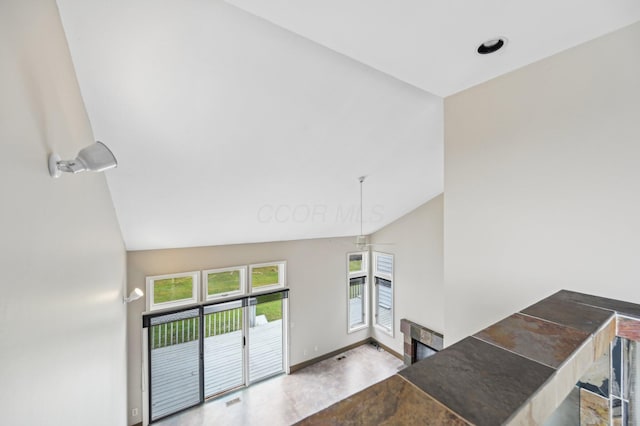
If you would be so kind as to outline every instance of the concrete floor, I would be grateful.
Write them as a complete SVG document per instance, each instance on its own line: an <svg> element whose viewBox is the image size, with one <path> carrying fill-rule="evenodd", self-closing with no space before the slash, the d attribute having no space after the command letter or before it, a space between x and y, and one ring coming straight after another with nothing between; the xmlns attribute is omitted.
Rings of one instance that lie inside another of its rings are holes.
<svg viewBox="0 0 640 426"><path fill-rule="evenodd" d="M378 350L370 344L366 344L288 375L282 375L229 394L156 423L156 425L168 426L240 425L244 426L259 425L272 426L290 425L396 373L403 365L401 360L382 350Z"/></svg>

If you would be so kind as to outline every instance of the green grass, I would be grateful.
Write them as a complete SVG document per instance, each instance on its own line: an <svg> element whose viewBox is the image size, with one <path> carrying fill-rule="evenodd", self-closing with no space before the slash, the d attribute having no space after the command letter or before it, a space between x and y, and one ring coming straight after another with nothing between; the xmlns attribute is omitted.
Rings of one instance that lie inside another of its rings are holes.
<svg viewBox="0 0 640 426"><path fill-rule="evenodd" d="M252 287L258 287L271 285L278 284L279 278L279 267L275 265L273 266L258 267L252 269L252 275L251 279Z"/></svg>
<svg viewBox="0 0 640 426"><path fill-rule="evenodd" d="M361 271L362 269L362 259L358 259L360 260L350 260L349 265L349 272L354 272Z"/></svg>
<svg viewBox="0 0 640 426"><path fill-rule="evenodd" d="M168 278L154 281L154 304L192 298L193 284L193 277L188 277ZM208 294L222 294L239 290L240 288L240 272L236 270L209 274L208 279ZM279 274L278 265L261 267L252 269L252 284L254 288L276 284L278 284L279 278Z"/></svg>
<svg viewBox="0 0 640 426"><path fill-rule="evenodd" d="M240 290L240 271L236 270L234 271L228 271L208 274L208 295L219 294L223 294Z"/></svg>
<svg viewBox="0 0 640 426"><path fill-rule="evenodd" d="M193 279L190 275L189 277L183 277L163 279L154 281L154 304L191 298L193 293Z"/></svg>
<svg viewBox="0 0 640 426"><path fill-rule="evenodd" d="M261 315L265 315L268 321L270 322L275 320L282 319L282 300L277 300L265 303L261 303L256 306L256 316Z"/></svg>
<svg viewBox="0 0 640 426"><path fill-rule="evenodd" d="M350 254L349 257L349 272L354 272L361 271L363 267L363 255L361 254Z"/></svg>

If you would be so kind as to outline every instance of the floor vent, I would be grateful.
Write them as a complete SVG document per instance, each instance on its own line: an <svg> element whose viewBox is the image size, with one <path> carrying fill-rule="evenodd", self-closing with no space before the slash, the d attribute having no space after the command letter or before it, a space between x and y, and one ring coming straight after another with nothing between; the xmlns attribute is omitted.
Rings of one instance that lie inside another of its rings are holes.
<svg viewBox="0 0 640 426"><path fill-rule="evenodd" d="M239 397L232 399L228 401L226 401L226 405L227 407L240 402L241 401Z"/></svg>

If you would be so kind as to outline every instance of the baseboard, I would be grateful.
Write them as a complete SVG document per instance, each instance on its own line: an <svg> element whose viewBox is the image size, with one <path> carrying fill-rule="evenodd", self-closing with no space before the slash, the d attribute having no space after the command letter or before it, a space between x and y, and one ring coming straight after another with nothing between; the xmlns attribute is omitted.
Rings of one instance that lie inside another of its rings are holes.
<svg viewBox="0 0 640 426"><path fill-rule="evenodd" d="M370 342L373 343L392 355L401 360L404 361L404 357L400 354L393 350L387 346L379 342L373 338L370 338Z"/></svg>
<svg viewBox="0 0 640 426"><path fill-rule="evenodd" d="M369 338L363 340L347 346L312 359L303 362L289 367L290 373L294 373L294 372L307 367L316 363L333 357L339 354L368 343L372 340Z"/></svg>
<svg viewBox="0 0 640 426"><path fill-rule="evenodd" d="M290 366L289 371L290 373L294 373L294 372L312 365L316 363L333 357L337 355L360 346L366 344L374 344L378 346L387 352L399 359L403 361L403 356L372 338L368 338L363 340L323 355L303 362L295 365Z"/></svg>

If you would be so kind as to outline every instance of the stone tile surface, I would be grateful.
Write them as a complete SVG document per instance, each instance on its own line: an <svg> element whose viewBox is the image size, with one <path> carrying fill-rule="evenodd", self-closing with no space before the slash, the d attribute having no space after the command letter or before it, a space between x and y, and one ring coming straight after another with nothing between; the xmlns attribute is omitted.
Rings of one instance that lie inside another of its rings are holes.
<svg viewBox="0 0 640 426"><path fill-rule="evenodd" d="M586 332L529 316L518 314L514 314L474 335L478 339L491 343L552 367L556 368L566 360L590 335Z"/></svg>
<svg viewBox="0 0 640 426"><path fill-rule="evenodd" d="M402 333L406 335L410 333L410 328L411 322L405 319L401 319L400 325L400 329Z"/></svg>
<svg viewBox="0 0 640 426"><path fill-rule="evenodd" d="M632 319L633 318L618 317L617 328L617 336L623 337L627 339L636 341L640 341L640 320Z"/></svg>
<svg viewBox="0 0 640 426"><path fill-rule="evenodd" d="M521 406L519 410L506 422L503 424L509 426L528 426L533 424L537 424L533 421L532 412L532 406L531 402L527 402L525 405Z"/></svg>
<svg viewBox="0 0 640 426"><path fill-rule="evenodd" d="M590 391L595 394L608 398L609 394L611 369L609 352L599 358L591 365L586 373L581 377L577 383L579 387Z"/></svg>
<svg viewBox="0 0 640 426"><path fill-rule="evenodd" d="M590 338L561 367L557 369L556 375L552 383L556 390L557 398L557 404L561 403L568 393L575 387L577 382L585 375L591 367L594 361L594 349L593 338Z"/></svg>
<svg viewBox="0 0 640 426"><path fill-rule="evenodd" d="M609 426L609 400L594 394L584 389L580 389L580 426Z"/></svg>
<svg viewBox="0 0 640 426"><path fill-rule="evenodd" d="M426 359L403 370L399 374L406 378L428 394L468 421L479 426L486 425L496 425L504 423L553 374L554 369L477 339L469 337L445 349L435 356Z"/></svg>
<svg viewBox="0 0 640 426"><path fill-rule="evenodd" d="M433 333L423 329L421 329L420 332L420 336L419 341L426 345L431 346L429 347L434 347L434 345L432 341L433 339ZM438 349L442 349L441 347L439 348L435 348Z"/></svg>
<svg viewBox="0 0 640 426"><path fill-rule="evenodd" d="M590 333L595 333L601 326L605 322L614 315L611 311L584 305L570 300L564 300L560 297L556 296L555 294L521 311L521 313L584 331Z"/></svg>
<svg viewBox="0 0 640 426"><path fill-rule="evenodd" d="M302 426L319 426L392 425L442 425L461 426L469 424L454 413L447 409L398 375L370 387L344 400L295 424Z"/></svg>
<svg viewBox="0 0 640 426"><path fill-rule="evenodd" d="M595 333L594 338L594 359L597 359L609 353L611 344L616 337L616 321L615 317L609 320L599 331Z"/></svg>
<svg viewBox="0 0 640 426"><path fill-rule="evenodd" d="M550 297L560 300L572 301L583 304L613 311L633 317L640 318L640 305L633 303L596 296L564 290L561 290Z"/></svg>
<svg viewBox="0 0 640 426"><path fill-rule="evenodd" d="M410 327L410 334L412 339L420 341L421 339L421 333L419 328L415 327Z"/></svg>
<svg viewBox="0 0 640 426"><path fill-rule="evenodd" d="M442 336L438 335L434 335L432 339L433 347L436 349L441 350L444 346L444 341Z"/></svg>
<svg viewBox="0 0 640 426"><path fill-rule="evenodd" d="M537 393L532 396L530 402L530 414L532 421L528 424L542 425L545 421L545 420L551 416L560 404L559 399L561 398L557 383L553 383L552 385L546 385L539 389ZM566 395L563 392L562 395Z"/></svg>
<svg viewBox="0 0 640 426"><path fill-rule="evenodd" d="M552 414L543 421L529 423L529 425L536 424L547 426L561 426L580 425L580 412L579 408L580 404L580 397L579 388L574 387L564 401L554 410Z"/></svg>

